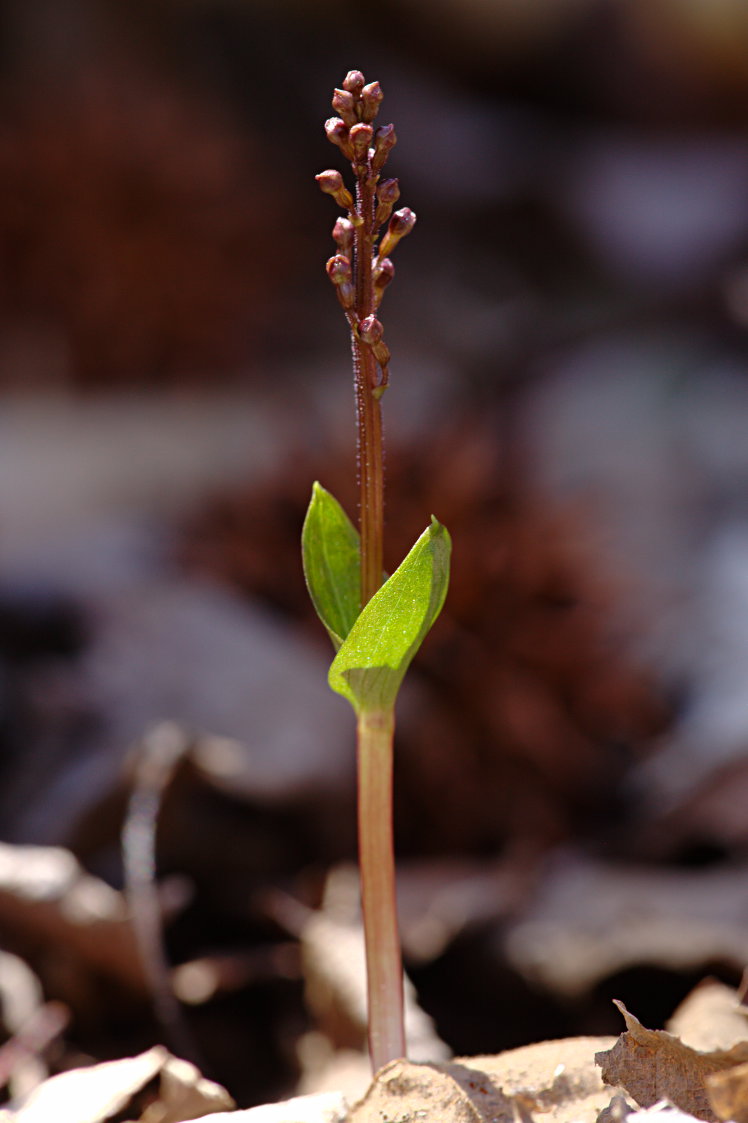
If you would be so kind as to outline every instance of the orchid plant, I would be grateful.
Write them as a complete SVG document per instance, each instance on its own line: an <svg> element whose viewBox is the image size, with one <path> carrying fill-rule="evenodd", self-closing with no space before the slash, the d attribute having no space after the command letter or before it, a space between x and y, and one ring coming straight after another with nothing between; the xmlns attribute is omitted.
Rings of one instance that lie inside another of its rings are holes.
<svg viewBox="0 0 748 1123"><path fill-rule="evenodd" d="M397 922L392 814L393 743L396 699L407 668L442 608L448 586L451 545L448 531L434 518L390 577L383 573L384 472L381 400L389 382L390 355L379 314L382 298L395 273L391 256L401 239L413 229L417 216L408 208L393 210L400 194L397 178L383 178L383 170L396 140L393 124L375 126L383 95L378 81L367 83L361 71L351 70L331 99L335 115L324 124L327 136L351 166L356 194L347 189L340 171L329 169L316 176L319 187L343 209L331 232L337 249L325 266L350 329L355 393L360 501L358 530L332 495L315 482L302 533L303 569L311 599L336 651L327 678L332 689L347 699L355 712L357 733L359 859L366 954L370 1057L374 1071L405 1053L402 962Z"/></svg>

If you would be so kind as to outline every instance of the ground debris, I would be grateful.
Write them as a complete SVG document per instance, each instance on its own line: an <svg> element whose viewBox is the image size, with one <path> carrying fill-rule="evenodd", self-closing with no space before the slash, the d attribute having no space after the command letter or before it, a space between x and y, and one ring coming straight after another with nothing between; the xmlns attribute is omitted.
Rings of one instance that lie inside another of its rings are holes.
<svg viewBox="0 0 748 1123"><path fill-rule="evenodd" d="M348 1123L381 1123L382 1119L419 1121L438 1120L443 1123L528 1123L539 1115L545 1123L593 1123L610 1097L592 1063L593 1052L612 1040L598 1037L568 1039L544 1042L507 1051L498 1055L461 1058L441 1064L416 1064L405 1061L394 1061L379 1072L363 1100L352 1108Z"/></svg>
<svg viewBox="0 0 748 1123"><path fill-rule="evenodd" d="M601 1067L604 1083L622 1087L644 1108L665 1100L703 1120L714 1121L719 1117L711 1098L708 1081L715 1074L732 1070L748 1061L748 1040L739 1042L727 1050L721 1049L702 1052L685 1045L680 1039L665 1031L646 1029L620 1002L616 1002L626 1022L627 1029L610 1050L596 1054L595 1061Z"/></svg>
<svg viewBox="0 0 748 1123"><path fill-rule="evenodd" d="M705 1051L720 1049L725 1050L748 1039L748 1009L741 1004L738 991L713 979L706 979L690 992L677 1008L665 1026L668 1032L680 1038L683 1043L694 1049Z"/></svg>
<svg viewBox="0 0 748 1123"><path fill-rule="evenodd" d="M710 1102L719 1120L730 1120L734 1123L748 1123L748 1062L727 1070L707 1076L706 1081Z"/></svg>
<svg viewBox="0 0 748 1123"><path fill-rule="evenodd" d="M157 1046L138 1056L69 1071L48 1079L21 1103L0 1112L0 1123L99 1123L116 1115L136 1123L179 1123L235 1106L231 1096L219 1085L205 1079L192 1064L174 1057L163 1047Z"/></svg>

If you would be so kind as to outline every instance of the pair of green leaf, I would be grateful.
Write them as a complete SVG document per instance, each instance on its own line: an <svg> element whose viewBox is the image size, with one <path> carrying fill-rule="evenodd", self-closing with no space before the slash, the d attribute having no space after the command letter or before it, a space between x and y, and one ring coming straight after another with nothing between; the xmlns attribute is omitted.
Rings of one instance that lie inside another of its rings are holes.
<svg viewBox="0 0 748 1123"><path fill-rule="evenodd" d="M348 699L356 713L391 710L409 664L441 610L448 586L451 543L447 530L434 518L395 572L391 575L365 607L360 610L359 534L335 498L316 482L302 532L302 549L305 578L316 611L325 626L337 652L327 677L331 688Z"/></svg>

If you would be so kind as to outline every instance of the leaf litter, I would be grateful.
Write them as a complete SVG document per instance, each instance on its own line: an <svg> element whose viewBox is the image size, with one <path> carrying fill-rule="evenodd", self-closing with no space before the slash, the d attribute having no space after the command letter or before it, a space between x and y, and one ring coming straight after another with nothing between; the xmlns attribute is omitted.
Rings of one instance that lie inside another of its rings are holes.
<svg viewBox="0 0 748 1123"><path fill-rule="evenodd" d="M748 1106L748 1023L742 1027L740 1017L735 1023L735 1041L728 1048L696 1049L668 1031L647 1029L619 1002L615 1002L626 1021L626 1029L611 1050L597 1052L595 1061L600 1066L604 1082L624 1089L640 1106L647 1108L665 1101L699 1119L711 1121L730 1119L742 1123ZM737 993L719 988L732 996L732 1005L737 1008ZM715 1006L722 1007L729 997Z"/></svg>

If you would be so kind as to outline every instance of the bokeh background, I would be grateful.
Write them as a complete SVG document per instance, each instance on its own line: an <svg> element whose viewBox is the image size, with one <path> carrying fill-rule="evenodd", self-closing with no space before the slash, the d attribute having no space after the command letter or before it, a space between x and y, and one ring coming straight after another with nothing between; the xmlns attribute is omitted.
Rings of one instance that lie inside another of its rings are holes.
<svg viewBox="0 0 748 1123"><path fill-rule="evenodd" d="M355 849L352 730L346 707L325 690L326 642L306 603L297 550L304 506L316 477L355 510L355 438L345 325L323 272L336 210L312 177L338 160L322 131L332 89L353 66L381 82L399 141L388 165L419 224L395 258L398 274L382 309L394 367L386 399L389 566L394 566L434 511L456 542L451 598L401 698L396 787L397 844L403 867L405 958L419 998L447 1049L482 1053L552 1036L619 1031L614 996L656 1028L705 973L736 984L748 954L745 920L748 763L748 10L737 0L381 0L377 5L327 0L2 0L0 29L0 837L7 848L2 943L70 1013L49 1060L54 1069L143 1049L171 1032L114 905L122 948L102 956L99 936L87 941L64 914L70 883L40 889L33 871L61 856L22 847L62 847L119 900L124 881L120 836L131 793L147 787L148 730L170 720L186 731L159 810L157 858L167 953L201 1065L245 1106L307 1086L341 1049L361 1048L361 1026L328 1019L311 998L303 935L309 917L339 898Z"/></svg>

